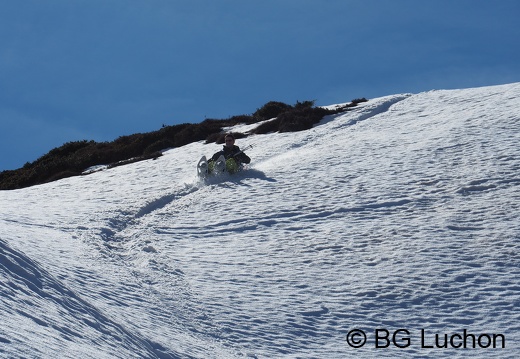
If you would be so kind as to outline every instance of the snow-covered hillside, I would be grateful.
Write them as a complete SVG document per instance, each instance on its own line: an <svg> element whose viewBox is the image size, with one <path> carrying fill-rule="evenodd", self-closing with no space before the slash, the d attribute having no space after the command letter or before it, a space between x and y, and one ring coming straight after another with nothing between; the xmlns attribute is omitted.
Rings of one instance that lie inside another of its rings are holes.
<svg viewBox="0 0 520 359"><path fill-rule="evenodd" d="M449 357L514 358L520 355L520 83L493 87L396 95L374 99L342 115L327 118L311 130L294 133L259 135L237 141L238 146L255 145L248 153L253 160L249 171L200 184L194 168L200 156L215 153L221 146L198 143L167 151L163 157L21 190L0 192L0 358L302 358ZM363 330L368 338L363 348L351 348L363 337L353 329ZM383 329L390 333L386 342ZM436 348L446 343L451 348Z"/></svg>

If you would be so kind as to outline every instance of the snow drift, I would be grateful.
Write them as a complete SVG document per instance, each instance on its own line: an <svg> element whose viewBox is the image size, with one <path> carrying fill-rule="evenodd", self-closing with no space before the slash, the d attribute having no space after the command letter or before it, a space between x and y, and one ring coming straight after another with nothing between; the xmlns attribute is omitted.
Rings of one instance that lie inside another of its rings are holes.
<svg viewBox="0 0 520 359"><path fill-rule="evenodd" d="M238 146L255 145L248 153L253 160L250 170L201 184L196 177L195 166L200 157L217 151L220 146L197 143L167 151L163 157L21 190L0 192L0 308L3 314L0 329L0 356L12 358L226 358L463 357L518 357L520 353L520 218L520 83L481 88L394 95L371 100L344 114L328 117L311 130L293 133L258 135L237 141ZM410 341L405 349L375 338L379 328L392 333L399 329L407 330ZM356 328L366 333L367 343L360 349L349 346L349 334ZM455 348L462 341L445 339L464 332L475 334L476 346ZM494 348L483 342L497 333L506 338Z"/></svg>

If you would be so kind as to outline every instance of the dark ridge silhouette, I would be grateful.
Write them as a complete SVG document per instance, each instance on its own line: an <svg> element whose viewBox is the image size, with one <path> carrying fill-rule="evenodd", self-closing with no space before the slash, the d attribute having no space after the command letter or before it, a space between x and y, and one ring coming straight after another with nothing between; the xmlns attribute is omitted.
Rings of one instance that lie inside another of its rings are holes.
<svg viewBox="0 0 520 359"><path fill-rule="evenodd" d="M234 133L236 138L243 138L253 134L263 134L273 132L293 132L309 129L320 121L324 116L344 112L362 102L366 102L366 98L354 99L348 104L332 110L314 106L315 101L298 102L293 106L278 101L270 101L257 110L251 115L241 115L233 116L227 119L207 119L197 124L186 123L170 126L164 126L159 130L151 132L122 136L111 142L80 141L68 142L54 149L31 163L27 162L22 168L0 172L0 190L18 189L83 174L85 170L93 166L104 165L109 168L148 159L155 159L162 156L162 151L171 148L180 147L193 142L202 141L206 143L223 143L224 135L223 128L241 124L263 123L247 133Z"/></svg>

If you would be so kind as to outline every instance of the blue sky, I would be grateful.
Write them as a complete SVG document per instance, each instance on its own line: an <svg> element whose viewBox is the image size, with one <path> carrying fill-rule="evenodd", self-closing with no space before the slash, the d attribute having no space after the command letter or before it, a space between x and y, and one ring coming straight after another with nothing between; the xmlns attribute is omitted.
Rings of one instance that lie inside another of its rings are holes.
<svg viewBox="0 0 520 359"><path fill-rule="evenodd" d="M391 0L184 0L1 0L0 8L0 170L18 168L68 141L84 140L109 141L123 135L158 130L161 126L251 113L268 101L274 100L293 104L297 101L316 100L317 106L345 102L361 97L372 98L391 94L493 85L520 81L520 21L520 2L516 0Z"/></svg>

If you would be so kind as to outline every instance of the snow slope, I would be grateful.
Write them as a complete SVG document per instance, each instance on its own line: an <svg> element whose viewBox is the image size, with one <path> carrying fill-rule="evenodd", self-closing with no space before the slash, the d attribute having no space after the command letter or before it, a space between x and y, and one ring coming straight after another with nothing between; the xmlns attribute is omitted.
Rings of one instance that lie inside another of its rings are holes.
<svg viewBox="0 0 520 359"><path fill-rule="evenodd" d="M197 143L167 151L163 157L21 190L0 192L0 358L296 358L453 357L512 358L520 356L520 83L491 87L397 95L374 99L342 115L327 118L311 130L294 133L259 135L237 141L239 146L253 144L251 169L242 173L200 184L194 173L199 156L213 154L220 146ZM435 339L465 331L484 341L493 334L503 334L506 347L490 348L436 348ZM407 329L410 346L380 348L385 341L375 339L377 329ZM346 339L352 329L362 329L369 337L364 348L350 348Z"/></svg>

